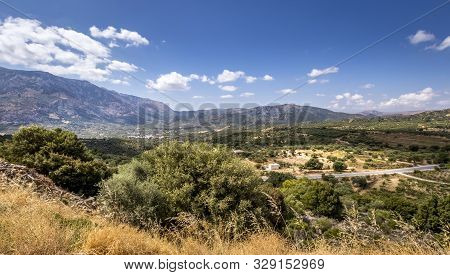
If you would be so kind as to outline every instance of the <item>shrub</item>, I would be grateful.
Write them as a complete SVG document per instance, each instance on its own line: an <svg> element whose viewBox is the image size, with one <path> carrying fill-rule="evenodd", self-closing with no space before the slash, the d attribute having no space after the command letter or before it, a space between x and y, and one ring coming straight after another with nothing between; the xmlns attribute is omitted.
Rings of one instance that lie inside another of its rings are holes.
<svg viewBox="0 0 450 275"><path fill-rule="evenodd" d="M167 142L149 151L144 152L141 156L130 163L119 167L119 172L103 183L100 197L106 209L116 217L124 221L146 228L156 222L164 226L172 226L176 217L183 213L214 223L226 223L232 221L243 230L266 224L276 226L281 218L275 214L267 192L261 192L262 181L254 168L238 159L233 153L223 147L215 147L202 143L189 143Z"/></svg>
<svg viewBox="0 0 450 275"><path fill-rule="evenodd" d="M15 163L22 164L35 169L39 172L50 177L56 184L68 190L82 195L91 196L96 195L98 191L98 183L111 175L111 171L104 162L94 159L91 153L77 137L74 133L60 129L48 130L38 126L29 126L31 127L22 128L15 133L10 141L6 141L0 149L2 155L7 161Z"/></svg>
<svg viewBox="0 0 450 275"><path fill-rule="evenodd" d="M419 145L411 144L413 145L411 145L408 147L410 151L415 152L419 151L420 148Z"/></svg>
<svg viewBox="0 0 450 275"><path fill-rule="evenodd" d="M352 183L356 186L360 188L364 189L368 187L368 183L366 178L361 176L357 176L359 177L353 177L352 179Z"/></svg>
<svg viewBox="0 0 450 275"><path fill-rule="evenodd" d="M324 174L324 172L321 176L322 180L325 181L335 184L339 182L339 180L334 176L330 174Z"/></svg>
<svg viewBox="0 0 450 275"><path fill-rule="evenodd" d="M444 230L444 226L448 224L450 220L450 195L443 198L440 198L436 196L433 196L420 205L416 214L415 217L416 222L419 229L439 233Z"/></svg>
<svg viewBox="0 0 450 275"><path fill-rule="evenodd" d="M281 190L285 197L286 203L299 213L303 213L303 210L309 210L316 214L338 219L342 217L343 206L338 194L330 183L322 181L317 181L305 179L301 179L299 180L289 180L283 183Z"/></svg>
<svg viewBox="0 0 450 275"><path fill-rule="evenodd" d="M295 179L295 177L293 174L289 173L284 173L271 171L267 174L268 178L266 182L267 183L271 184L274 187L281 187L282 183L287 180Z"/></svg>
<svg viewBox="0 0 450 275"><path fill-rule="evenodd" d="M333 167L334 171L338 172L342 172L343 171L346 169L347 169L347 165L344 162L340 161L336 161L333 163Z"/></svg>
<svg viewBox="0 0 450 275"><path fill-rule="evenodd" d="M318 159L319 158L310 158L305 164L305 168L312 170L321 170L323 166L323 162L322 164Z"/></svg>

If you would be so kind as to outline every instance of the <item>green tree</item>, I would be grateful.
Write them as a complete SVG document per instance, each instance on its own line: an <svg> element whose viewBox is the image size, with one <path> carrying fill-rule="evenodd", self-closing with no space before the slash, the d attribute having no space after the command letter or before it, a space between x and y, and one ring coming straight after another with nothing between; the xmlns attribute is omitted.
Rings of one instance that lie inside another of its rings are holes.
<svg viewBox="0 0 450 275"><path fill-rule="evenodd" d="M266 182L267 183L271 184L274 187L281 187L282 183L287 180L294 179L295 179L295 176L293 174L289 173L284 173L272 171L271 171L267 174L268 178Z"/></svg>
<svg viewBox="0 0 450 275"><path fill-rule="evenodd" d="M119 172L103 184L101 192L101 198L106 209L122 220L143 227L155 222L168 226L172 224L173 220L182 213L186 213L213 223L232 222L236 228L246 229L263 224L270 224L274 226L281 226L281 216L274 212L273 206L269 200L271 196L268 192L263 192L259 189L263 186L261 179L253 167L243 162L227 149L202 143L192 143L166 142L152 150L144 152L141 156L129 163L119 167Z"/></svg>
<svg viewBox="0 0 450 275"><path fill-rule="evenodd" d="M305 168L306 168L310 170L321 170L323 166L323 163L319 161L319 159L314 157L310 159L305 163Z"/></svg>
<svg viewBox="0 0 450 275"><path fill-rule="evenodd" d="M14 163L22 164L35 169L39 172L50 177L56 184L70 191L81 195L92 196L97 194L99 188L98 183L111 175L111 171L102 161L94 159L91 153L77 137L74 133L60 129L48 130L38 126L22 127L15 133L10 141L6 141L0 149L2 156L8 161Z"/></svg>
<svg viewBox="0 0 450 275"><path fill-rule="evenodd" d="M339 172L341 172L347 169L347 165L344 162L340 161L336 161L333 163L333 167L334 171Z"/></svg>
<svg viewBox="0 0 450 275"><path fill-rule="evenodd" d="M360 188L364 189L368 187L368 183L366 178L361 176L356 176L358 177L353 177L352 179L352 183L356 186Z"/></svg>
<svg viewBox="0 0 450 275"><path fill-rule="evenodd" d="M284 182L281 191L284 195L287 204L301 214L305 210L309 210L318 215L326 216L332 218L339 219L342 217L343 205L338 194L334 189L332 184L322 181L303 179L297 180L289 180Z"/></svg>
<svg viewBox="0 0 450 275"><path fill-rule="evenodd" d="M443 198L440 198L434 195L420 205L416 214L415 217L416 222L419 229L439 233L443 231L445 225L450 222L450 195Z"/></svg>

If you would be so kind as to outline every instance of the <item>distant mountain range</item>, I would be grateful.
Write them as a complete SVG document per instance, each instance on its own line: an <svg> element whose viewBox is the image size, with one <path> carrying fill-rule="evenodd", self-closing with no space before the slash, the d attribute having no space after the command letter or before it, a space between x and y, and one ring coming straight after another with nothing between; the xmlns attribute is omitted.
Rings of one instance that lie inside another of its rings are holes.
<svg viewBox="0 0 450 275"><path fill-rule="evenodd" d="M331 120L338 120L383 115L379 112L370 111L359 114L347 114L314 107L289 104L249 108L219 109L192 111L175 111L165 104L161 102L120 93L96 86L90 82L59 77L46 72L34 71L13 70L0 67L0 129L6 125L16 126L37 123L45 125L67 125L67 129L76 124L78 131L82 131L83 124L98 125L136 126L138 124L150 124L154 127L166 127L170 128L242 126L285 124L294 124L302 122L313 122Z"/></svg>

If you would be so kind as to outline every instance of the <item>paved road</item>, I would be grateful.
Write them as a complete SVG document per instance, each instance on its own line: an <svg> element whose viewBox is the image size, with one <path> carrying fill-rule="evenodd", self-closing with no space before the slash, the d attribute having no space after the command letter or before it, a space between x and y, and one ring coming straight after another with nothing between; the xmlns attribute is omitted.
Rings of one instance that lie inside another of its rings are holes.
<svg viewBox="0 0 450 275"><path fill-rule="evenodd" d="M353 172L340 173L336 173L330 174L337 178L348 177L364 176L371 175L387 175L392 174L407 173L411 173L415 171L415 170L422 171L428 171L433 170L439 165L421 165L423 166L418 166L403 168L396 169L376 170L369 171ZM323 174L306 174L308 175L300 176L301 177L306 177L310 179L321 179L322 175Z"/></svg>

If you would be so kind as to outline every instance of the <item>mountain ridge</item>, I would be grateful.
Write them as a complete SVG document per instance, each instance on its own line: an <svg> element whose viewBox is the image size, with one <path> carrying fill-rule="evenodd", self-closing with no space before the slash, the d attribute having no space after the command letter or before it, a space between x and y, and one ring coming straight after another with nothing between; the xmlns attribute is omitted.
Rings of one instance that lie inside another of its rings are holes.
<svg viewBox="0 0 450 275"><path fill-rule="evenodd" d="M46 125L80 125L91 124L129 125L148 124L153 126L162 125L169 128L200 127L249 126L275 124L294 124L304 122L311 122L348 119L364 117L360 114L351 114L336 112L321 108L291 104L260 106L248 108L213 109L207 110L185 111L174 111L167 105L158 101L125 94L103 88L84 80L71 79L53 75L47 72L37 71L14 70L0 67L0 125L23 125L35 123Z"/></svg>

